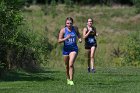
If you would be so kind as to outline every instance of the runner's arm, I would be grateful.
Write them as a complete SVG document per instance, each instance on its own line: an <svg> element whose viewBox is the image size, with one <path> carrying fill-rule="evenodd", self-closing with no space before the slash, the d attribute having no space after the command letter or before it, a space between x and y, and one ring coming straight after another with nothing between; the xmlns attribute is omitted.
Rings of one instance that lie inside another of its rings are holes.
<svg viewBox="0 0 140 93"><path fill-rule="evenodd" d="M78 38L78 42L81 43L82 41L82 39L77 26L76 28L75 26L76 33Z"/></svg>
<svg viewBox="0 0 140 93"><path fill-rule="evenodd" d="M84 39L87 38L90 32L90 31L87 32L87 28L85 28L83 29L83 37ZM86 32L87 32L87 33Z"/></svg>
<svg viewBox="0 0 140 93"><path fill-rule="evenodd" d="M62 43L63 42L69 38L70 38L70 35L68 35L68 36L64 38L64 28L60 30L58 38L58 43Z"/></svg>

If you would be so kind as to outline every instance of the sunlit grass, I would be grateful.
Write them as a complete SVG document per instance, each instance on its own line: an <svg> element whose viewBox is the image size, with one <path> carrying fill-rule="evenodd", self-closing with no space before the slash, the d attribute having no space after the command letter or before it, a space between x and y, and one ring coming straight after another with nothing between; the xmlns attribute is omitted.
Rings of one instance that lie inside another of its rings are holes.
<svg viewBox="0 0 140 93"><path fill-rule="evenodd" d="M140 79L139 81L140 75L140 69L138 68L127 67L119 68L113 68L107 67L101 68L97 67L97 71L95 74L91 73L87 73L87 69L85 68L82 69L78 67L75 67L75 76L74 80L75 84L74 86L70 86L66 84L66 81L64 68L57 69L51 70L47 70L42 72L36 73L31 73L33 74L22 72L9 74L9 76L0 81L0 89L1 93L45 93L92 93L90 92L103 93L139 93L140 87Z"/></svg>

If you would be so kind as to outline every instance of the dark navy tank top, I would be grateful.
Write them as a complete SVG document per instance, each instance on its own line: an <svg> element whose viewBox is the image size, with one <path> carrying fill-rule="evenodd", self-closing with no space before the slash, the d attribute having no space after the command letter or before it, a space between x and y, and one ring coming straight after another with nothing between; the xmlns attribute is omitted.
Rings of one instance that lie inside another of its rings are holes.
<svg viewBox="0 0 140 93"><path fill-rule="evenodd" d="M96 35L95 29L96 28L92 27L92 30L89 34L87 38L85 38L85 45L92 45L96 43L95 33ZM86 33L89 31L87 27L87 32Z"/></svg>

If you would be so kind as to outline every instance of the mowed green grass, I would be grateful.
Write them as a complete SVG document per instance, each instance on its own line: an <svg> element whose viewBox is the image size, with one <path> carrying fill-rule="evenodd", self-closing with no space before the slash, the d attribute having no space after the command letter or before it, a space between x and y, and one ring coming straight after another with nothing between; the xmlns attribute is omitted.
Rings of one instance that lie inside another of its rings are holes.
<svg viewBox="0 0 140 93"><path fill-rule="evenodd" d="M138 68L127 67L117 68L104 68L98 67L96 73L87 73L87 70L85 69L77 68L76 66L75 71L75 76L74 80L75 84L74 86L70 86L66 84L65 70L63 69L47 70L42 72L36 73L26 73L22 72L9 74L9 76L0 81L0 93L139 93L140 89L140 69Z"/></svg>
<svg viewBox="0 0 140 93"><path fill-rule="evenodd" d="M45 69L47 70L37 73L30 73L22 72L14 73L16 72L11 73L6 77L0 81L0 93L140 93L140 68L128 67L113 68L117 62L112 61L110 56L112 52L113 46L117 46L121 47L121 44L125 44L125 39L127 39L127 34L132 31L139 31L139 15L134 14L134 8L132 7L121 8L121 7L117 9L113 8L102 8L98 7L88 8L84 7L77 12L75 10L72 12L67 14L61 10L57 17L53 18L49 15L45 16L41 10L41 8L37 6L31 7L31 12L24 12L29 23L28 23L30 28L41 37L44 35L48 37L50 41L57 41L57 38L53 35L59 31L60 27L64 25L65 18L68 16L72 16L75 20L75 22L78 26L81 34L82 32L82 28L85 26L87 18L91 16L95 19L97 29L100 35L98 38L98 46L96 54L96 65L101 67L97 67L97 71L95 74L91 73L87 73L87 69L84 66L88 64L83 63L85 59L84 52L84 45L79 44L79 55L77 59L79 63L75 63L75 73L74 80L75 84L74 86L70 86L66 84L66 79L64 65L61 58L61 51L56 51L62 48L59 46L52 50L51 55L52 57L49 58L49 63L47 63L48 67L56 67L58 68ZM49 28L48 29L47 35L45 31L45 27ZM113 66L111 67L105 67L107 66ZM59 9L61 8L56 8Z"/></svg>

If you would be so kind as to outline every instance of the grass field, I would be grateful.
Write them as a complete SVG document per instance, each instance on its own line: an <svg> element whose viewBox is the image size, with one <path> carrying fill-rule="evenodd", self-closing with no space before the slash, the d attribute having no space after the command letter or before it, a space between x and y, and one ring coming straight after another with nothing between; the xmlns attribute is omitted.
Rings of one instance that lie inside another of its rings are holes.
<svg viewBox="0 0 140 93"><path fill-rule="evenodd" d="M61 6L57 6L57 16L53 18L52 14L44 15L44 12L42 10L42 6L32 6L24 10L23 14L31 31L38 35L37 40L43 37L47 37L49 41L54 47L52 51L48 53L50 55L47 62L43 62L47 68L43 71L38 73L29 73L22 71L10 72L7 76L0 80L0 93L140 93L140 70L139 66L135 67L122 67L121 59L118 57L111 56L115 49L119 48L121 52L122 52L128 38L128 33L135 31L139 31L140 27L140 15L135 13L135 7L98 7L100 6L92 7L77 7L70 12L65 11L64 6L59 5ZM82 44L78 44L79 48L79 52L78 57L75 64L75 76L74 80L75 84L74 86L70 86L66 84L66 79L64 66L64 62L62 62L62 55L61 50L62 46L57 44L57 34L60 28L64 26L65 19L68 15L74 18L76 24L79 28L80 33L82 34L82 30L86 25L86 21L88 17L93 17L95 21L95 25L97 28L99 35L97 39L98 43L98 47L95 55L96 59L95 60L97 68L97 72L95 74L91 73L87 73L85 58L85 52L83 42Z"/></svg>
<svg viewBox="0 0 140 93"><path fill-rule="evenodd" d="M139 68L127 67L124 67L120 68L97 68L97 72L93 74L94 73L87 73L87 71L86 69L74 68L76 69L75 73L75 77L74 80L75 84L74 86L70 86L66 84L65 72L64 69L59 69L51 70L49 69L45 71L37 73L31 73L33 74L22 72L21 72L9 74L9 76L0 81L0 93L94 93L92 92L97 93L139 93L140 89L140 70Z"/></svg>

